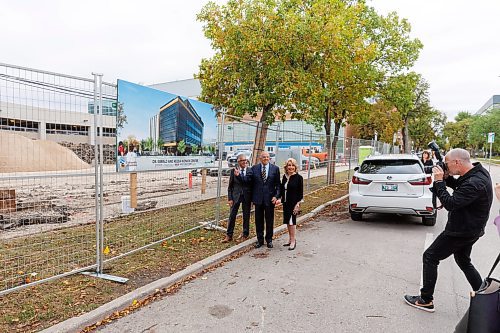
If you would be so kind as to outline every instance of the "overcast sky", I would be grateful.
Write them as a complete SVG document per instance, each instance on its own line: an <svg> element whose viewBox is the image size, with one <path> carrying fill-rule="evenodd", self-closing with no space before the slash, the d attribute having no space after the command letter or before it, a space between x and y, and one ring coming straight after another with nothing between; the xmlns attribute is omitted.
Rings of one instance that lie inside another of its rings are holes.
<svg viewBox="0 0 500 333"><path fill-rule="evenodd" d="M213 55L209 42L203 36L201 24L196 21L196 15L208 0L161 1L107 1L0 0L0 29L2 36L0 43L0 62L79 76L89 77L93 71L103 73L105 81L112 82L119 78L136 83L149 84L191 78L197 70L201 59ZM458 111L476 112L493 94L500 94L500 27L497 22L500 11L500 0L422 0L373 0L368 2L382 13L393 11L409 20L413 29L412 34L423 42L424 48L414 69L430 83L431 104L452 118Z"/></svg>

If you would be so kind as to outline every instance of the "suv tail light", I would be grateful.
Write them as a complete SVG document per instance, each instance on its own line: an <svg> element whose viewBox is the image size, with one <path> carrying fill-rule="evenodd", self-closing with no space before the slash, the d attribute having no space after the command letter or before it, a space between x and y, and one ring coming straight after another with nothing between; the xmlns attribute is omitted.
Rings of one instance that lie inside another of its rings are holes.
<svg viewBox="0 0 500 333"><path fill-rule="evenodd" d="M417 179L407 181L412 185L430 185L432 182L432 177L430 176L426 177L420 178Z"/></svg>
<svg viewBox="0 0 500 333"><path fill-rule="evenodd" d="M367 185L371 183L373 181L365 179L354 176L352 178L352 183L354 184Z"/></svg>

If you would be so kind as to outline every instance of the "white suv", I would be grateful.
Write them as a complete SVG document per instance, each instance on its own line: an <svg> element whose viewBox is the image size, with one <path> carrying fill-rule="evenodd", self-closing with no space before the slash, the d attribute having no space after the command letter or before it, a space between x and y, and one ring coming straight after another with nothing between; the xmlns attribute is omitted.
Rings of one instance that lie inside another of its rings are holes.
<svg viewBox="0 0 500 333"><path fill-rule="evenodd" d="M361 220L364 213L389 213L421 216L423 225L433 226L436 222L436 211L432 204L432 194L429 189L432 185L432 177L425 174L423 165L416 155L377 155L367 157L360 166L355 168L355 172L349 186L349 212L353 220Z"/></svg>

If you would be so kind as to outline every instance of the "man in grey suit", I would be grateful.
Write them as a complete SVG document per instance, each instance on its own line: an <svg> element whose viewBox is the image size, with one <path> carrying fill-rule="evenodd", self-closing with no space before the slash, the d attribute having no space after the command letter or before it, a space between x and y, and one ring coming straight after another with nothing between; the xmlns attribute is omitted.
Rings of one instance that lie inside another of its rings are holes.
<svg viewBox="0 0 500 333"><path fill-rule="evenodd" d="M243 215L243 230L241 235L236 239L239 241L243 241L247 239L249 235L249 227L252 195L251 183L243 181L249 170L247 163L247 157L244 153L240 153L237 157L238 168L231 170L228 188L228 205L231 207L226 236L222 241L222 243L232 242L236 218L240 204L242 205Z"/></svg>
<svg viewBox="0 0 500 333"><path fill-rule="evenodd" d="M278 167L270 163L270 157L268 152L262 152L260 156L261 162L251 168L251 174L246 177L251 177L251 181L253 185L252 190L252 200L255 206L255 219L257 239L254 247L259 248L264 244L264 238L268 248L273 248L272 240L274 225L274 209L276 200L280 197L280 172ZM264 224L266 232L264 237Z"/></svg>

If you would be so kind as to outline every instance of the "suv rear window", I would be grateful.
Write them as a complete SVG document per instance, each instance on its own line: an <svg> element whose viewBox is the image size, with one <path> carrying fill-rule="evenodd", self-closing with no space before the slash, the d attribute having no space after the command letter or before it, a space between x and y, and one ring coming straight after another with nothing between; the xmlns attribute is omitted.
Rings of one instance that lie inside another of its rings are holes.
<svg viewBox="0 0 500 333"><path fill-rule="evenodd" d="M367 160L363 162L360 168L359 172L366 174L416 174L423 173L423 169L419 162L415 160L405 160Z"/></svg>

